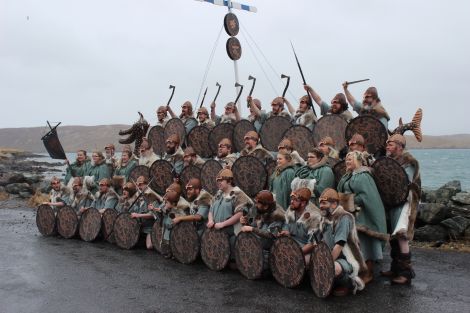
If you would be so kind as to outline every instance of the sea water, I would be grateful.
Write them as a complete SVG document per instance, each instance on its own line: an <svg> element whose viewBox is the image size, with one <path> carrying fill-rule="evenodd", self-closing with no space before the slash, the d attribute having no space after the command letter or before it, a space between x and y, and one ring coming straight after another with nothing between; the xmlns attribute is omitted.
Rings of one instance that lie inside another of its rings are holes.
<svg viewBox="0 0 470 313"><path fill-rule="evenodd" d="M470 190L470 149L413 149L409 151L419 162L422 182L422 186L426 188L435 189L452 180L457 180L461 181L463 191L464 190ZM51 163L62 162L61 160L53 160L45 153L43 158L35 158L35 160L49 162ZM75 153L67 153L67 156L71 163L75 160ZM53 175L62 176L66 174L51 173L46 173L46 177L49 177ZM59 168L65 173L65 165ZM119 157L120 153L116 155Z"/></svg>

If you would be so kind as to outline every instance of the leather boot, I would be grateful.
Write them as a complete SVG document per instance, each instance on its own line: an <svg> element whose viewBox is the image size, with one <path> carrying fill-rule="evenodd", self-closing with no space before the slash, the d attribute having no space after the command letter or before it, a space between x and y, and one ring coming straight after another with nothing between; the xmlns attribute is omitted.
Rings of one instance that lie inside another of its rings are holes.
<svg viewBox="0 0 470 313"><path fill-rule="evenodd" d="M380 274L385 277L392 278L396 276L398 271L398 257L400 252L399 247L398 240L394 239L390 241L391 250L390 251L390 255L392 260L390 270L388 271L381 271Z"/></svg>
<svg viewBox="0 0 470 313"><path fill-rule="evenodd" d="M415 277L415 273L413 269L412 270L411 259L411 253L407 253L407 254L400 253L399 255L397 265L398 263L398 269L396 277L395 277L390 281L394 284L407 285L411 284L411 280Z"/></svg>
<svg viewBox="0 0 470 313"><path fill-rule="evenodd" d="M370 260L367 260L366 262L367 268L367 272L361 275L360 278L363 280L364 284L368 284L369 283L373 280L374 276L374 261Z"/></svg>

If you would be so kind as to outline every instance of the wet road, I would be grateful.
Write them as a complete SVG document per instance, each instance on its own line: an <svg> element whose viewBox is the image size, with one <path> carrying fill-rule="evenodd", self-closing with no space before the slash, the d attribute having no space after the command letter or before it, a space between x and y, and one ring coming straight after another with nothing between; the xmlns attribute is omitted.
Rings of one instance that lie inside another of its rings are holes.
<svg viewBox="0 0 470 313"><path fill-rule="evenodd" d="M307 282L293 290L283 288L272 279L248 281L235 271L211 272L200 262L194 265L184 265L165 259L154 252L141 249L125 251L104 242L88 243L79 240L43 237L37 231L34 211L27 209L0 209L0 312L207 312L406 312L470 312L470 254L423 250L415 251L415 268L417 276L411 287L391 286L386 280L378 279L357 295L340 298L331 297L325 300L316 299Z"/></svg>

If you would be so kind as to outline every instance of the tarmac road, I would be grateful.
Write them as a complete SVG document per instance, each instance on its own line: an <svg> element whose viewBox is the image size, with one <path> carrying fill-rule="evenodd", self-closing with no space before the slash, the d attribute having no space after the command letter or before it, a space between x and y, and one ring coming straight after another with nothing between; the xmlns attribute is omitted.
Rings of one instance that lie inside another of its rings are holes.
<svg viewBox="0 0 470 313"><path fill-rule="evenodd" d="M0 313L19 312L194 312L374 312L470 312L470 253L447 252L418 249L414 250L416 278L411 286L391 286L386 280L378 279L357 295L340 298L330 297L326 300L316 299L307 281L297 289L284 289L271 278L257 281L248 281L235 271L212 272L200 262L193 265L183 265L171 260L166 260L155 252L141 249L126 251L104 242L87 243L80 240L41 236L35 227L35 210L18 208L14 209L0 209Z"/></svg>

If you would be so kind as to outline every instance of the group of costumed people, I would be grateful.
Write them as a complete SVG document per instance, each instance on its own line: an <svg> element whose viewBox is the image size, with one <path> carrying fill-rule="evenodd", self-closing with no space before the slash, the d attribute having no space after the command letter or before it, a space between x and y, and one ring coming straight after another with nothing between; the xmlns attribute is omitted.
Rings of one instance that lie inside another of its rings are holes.
<svg viewBox="0 0 470 313"><path fill-rule="evenodd" d="M305 161L294 148L291 140L285 138L279 143L277 152L267 151L259 141L259 132L264 122L272 116L283 116L290 119L294 125L303 125L312 130L317 120L310 98L320 107L322 115L337 114L349 122L353 117L348 102L359 115L373 115L388 129L389 116L382 105L376 87L370 87L364 93L362 102L355 99L348 90L348 83L343 83L344 93L337 93L328 105L309 85L303 85L309 95L301 97L297 110L284 97L276 97L271 104L271 111L266 113L258 99L247 97L250 113L247 119L252 122L256 130L247 132L244 137L245 147L238 153L234 152L231 138L220 139L214 159L223 166L216 178L217 191L214 195L203 189L200 178L191 178L184 187L177 178L161 196L149 188L149 177L141 176L134 182L129 175L136 165L150 166L157 160L168 160L177 174L187 165L201 166L207 161L197 155L192 147L184 145L178 135L170 135L165 141L165 153L156 155L148 139L144 137L135 154L129 145L123 145L121 159L116 158L113 144L106 145L104 154L99 151L93 152L91 161L84 150L77 151L77 160L69 165L64 181L53 177L50 205L56 207L70 205L79 215L91 207L103 211L109 208L131 213L133 218L141 218L147 249L153 249L150 235L152 224L159 214L163 213L165 229L162 247L164 256L172 257L168 244L172 226L183 221L193 221L200 235L207 228L223 229L229 234L232 245L239 232L252 232L261 238L264 250L268 251L273 241L280 236L290 236L299 244L308 264L309 255L320 239L329 246L335 267L335 295L343 295L360 290L374 278L374 266L383 259L383 252L387 242L391 245L391 270L380 272L396 284L409 284L414 277L409 242L413 237L414 223L420 195L420 176L418 163L406 149L406 140L402 134L392 134L387 141L384 153L403 167L411 183L406 203L394 208L385 208L371 171L371 165L379 155L370 155L366 150L367 144L363 136L355 133L347 143L347 151L343 152L347 171L336 183L330 160L341 158L331 137L322 138L317 146L310 147ZM222 116L215 115L215 102L210 105L210 114L204 106L198 109L195 121L191 102L187 101L182 106L182 113L177 117L168 105L157 108L157 125L164 127L170 118L180 117L188 132L195 126L213 127L221 123L237 123L241 118L234 102L227 103ZM276 167L270 177L267 190L260 190L252 200L239 186L235 186L232 166L239 156L255 156L262 162L276 161ZM252 219L243 212L252 212Z"/></svg>

